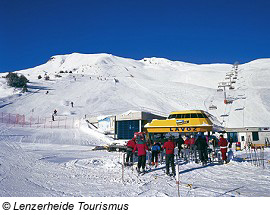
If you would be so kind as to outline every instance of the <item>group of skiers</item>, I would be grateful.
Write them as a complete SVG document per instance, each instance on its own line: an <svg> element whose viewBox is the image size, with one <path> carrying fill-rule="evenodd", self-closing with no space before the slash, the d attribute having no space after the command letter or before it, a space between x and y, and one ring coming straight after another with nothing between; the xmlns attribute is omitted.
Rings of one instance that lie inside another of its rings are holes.
<svg viewBox="0 0 270 215"><path fill-rule="evenodd" d="M175 149L178 148L178 157L187 160L187 150L194 159L196 163L198 163L197 154L199 155L199 160L201 161L202 165L206 165L208 161L208 136L206 136L200 132L195 136L185 136L185 141L180 134L179 138L174 140L171 135L164 143L156 141L153 142L153 144L148 144L143 135L138 135L127 142L127 149L126 164L133 164L133 154L138 150L138 162L137 169L138 173L145 172L147 151L151 151L151 165L157 167L158 163L159 154L161 154L161 159L163 159L163 151L165 151L166 174L175 176L175 166L174 161L175 153ZM214 150L219 146L222 156L222 163L227 162L227 153L228 143L226 139L221 134L218 141L215 137L209 140ZM171 166L172 173L170 174L170 168Z"/></svg>

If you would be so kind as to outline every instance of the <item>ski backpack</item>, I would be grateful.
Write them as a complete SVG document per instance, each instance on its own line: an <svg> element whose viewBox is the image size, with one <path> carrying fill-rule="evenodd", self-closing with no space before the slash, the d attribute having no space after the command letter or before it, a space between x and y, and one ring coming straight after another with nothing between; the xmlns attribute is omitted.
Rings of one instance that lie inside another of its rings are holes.
<svg viewBox="0 0 270 215"><path fill-rule="evenodd" d="M160 146L156 144L157 145L153 145L152 147L152 151L160 151Z"/></svg>

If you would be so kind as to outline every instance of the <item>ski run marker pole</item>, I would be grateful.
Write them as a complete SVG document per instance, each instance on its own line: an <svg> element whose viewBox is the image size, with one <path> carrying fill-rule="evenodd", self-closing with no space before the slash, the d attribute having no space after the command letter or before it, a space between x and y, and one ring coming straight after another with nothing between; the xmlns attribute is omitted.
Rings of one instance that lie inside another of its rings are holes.
<svg viewBox="0 0 270 215"><path fill-rule="evenodd" d="M124 184L124 171L125 157L125 153L123 153L122 160L122 181Z"/></svg>
<svg viewBox="0 0 270 215"><path fill-rule="evenodd" d="M178 197L180 197L180 187L179 189L180 184L179 177L180 179L179 174L179 162L177 159L176 171L177 169L176 174L176 181L178 192Z"/></svg>

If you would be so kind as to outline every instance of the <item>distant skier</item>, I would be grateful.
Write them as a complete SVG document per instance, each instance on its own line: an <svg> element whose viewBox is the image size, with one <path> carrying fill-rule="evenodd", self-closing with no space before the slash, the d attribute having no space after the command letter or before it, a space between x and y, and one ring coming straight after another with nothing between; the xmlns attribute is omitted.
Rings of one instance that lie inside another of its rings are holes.
<svg viewBox="0 0 270 215"><path fill-rule="evenodd" d="M138 164L137 169L138 173L142 173L141 172L140 170L142 166L142 172L145 173L146 159L146 150L148 150L148 147L145 141L143 136L139 135L138 135L136 139L136 144L132 152L134 153L137 149L138 151Z"/></svg>
<svg viewBox="0 0 270 215"><path fill-rule="evenodd" d="M226 162L227 164L227 154L226 156L228 143L227 140L222 136L224 135L220 135L220 138L218 143L220 147L220 150L222 154L222 157L223 163Z"/></svg>
<svg viewBox="0 0 270 215"><path fill-rule="evenodd" d="M152 160L151 158L152 166L154 166L154 164L157 168L158 164L158 154L159 154L161 149L160 145L156 142L153 143L155 144L151 147L152 157L151 156Z"/></svg>
<svg viewBox="0 0 270 215"><path fill-rule="evenodd" d="M46 94L50 93L48 92L50 91L46 91Z"/></svg>
<svg viewBox="0 0 270 215"><path fill-rule="evenodd" d="M54 113L55 117L57 114L57 110L55 108Z"/></svg>
<svg viewBox="0 0 270 215"><path fill-rule="evenodd" d="M135 138L132 138L132 139L128 141L126 147L127 145L127 154L126 161L126 165L129 165L133 163L133 149L134 149L136 145Z"/></svg>
<svg viewBox="0 0 270 215"><path fill-rule="evenodd" d="M71 103L71 107L73 107L74 103L72 101Z"/></svg>
<svg viewBox="0 0 270 215"><path fill-rule="evenodd" d="M208 155L207 151L208 145L206 139L206 138L203 133L199 132L196 140L195 143L197 147L198 152L200 161L202 162L202 165L206 165L208 160Z"/></svg>
<svg viewBox="0 0 270 215"><path fill-rule="evenodd" d="M164 149L166 150L166 174L169 175L170 175L170 168L169 168L171 165L172 171L173 176L175 176L175 171L174 156L174 152L175 144L172 140L172 137L169 137L168 141L164 143L163 148Z"/></svg>

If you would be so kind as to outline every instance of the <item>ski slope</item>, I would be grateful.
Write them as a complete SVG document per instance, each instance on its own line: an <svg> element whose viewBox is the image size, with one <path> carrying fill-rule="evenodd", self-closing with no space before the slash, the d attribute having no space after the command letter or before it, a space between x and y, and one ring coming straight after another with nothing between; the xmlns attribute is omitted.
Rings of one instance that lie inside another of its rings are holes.
<svg viewBox="0 0 270 215"><path fill-rule="evenodd" d="M53 110L57 109L60 114L80 117L93 115L116 114L131 110L152 110L166 114L174 110L191 109L202 109L209 112L218 118L227 127L257 126L264 127L269 127L270 118L269 107L269 86L270 74L269 67L270 59L260 59L239 66L239 74L235 84L235 90L226 90L226 95L235 99L232 105L224 105L224 92L217 92L218 83L225 80L226 73L231 71L233 65L225 64L211 64L199 65L158 58L147 58L140 60L127 59L107 54L86 54L72 53L74 54L53 56L47 63L30 69L22 70L17 72L23 74L30 80L28 93L21 94L20 91L6 86L4 78L0 78L0 103L1 111L29 115L30 113L36 116L50 116ZM217 105L217 110L208 110L211 104ZM75 102L73 110L67 105L71 101ZM51 78L48 82L44 80L45 73ZM226 113L229 117L221 118ZM42 75L42 79L38 79L38 75ZM44 93L49 90L48 96Z"/></svg>
<svg viewBox="0 0 270 215"><path fill-rule="evenodd" d="M0 123L1 128L0 143L1 148L0 161L0 196L73 196L84 197L88 196L95 197L124 197L128 196L149 197L162 197L169 196L174 197L178 196L177 188L175 180L165 175L165 164L163 164L153 171L142 176L138 176L135 170L130 167L125 169L124 176L124 181L122 181L122 170L121 161L122 153L116 152L96 151L92 151L93 147L100 144L93 136L90 136L76 129L72 130L42 129L20 128L8 127ZM265 169L253 166L247 162L243 162L233 161L226 165L222 165L214 164L203 167L199 164L191 163L186 164L182 160L180 163L180 179L181 177L180 193L182 197L201 197L205 196L218 197L269 196L270 190L270 170L268 163ZM270 151L268 148L265 153L266 159L270 160Z"/></svg>
<svg viewBox="0 0 270 215"><path fill-rule="evenodd" d="M226 127L258 126L263 127L270 127L269 97L270 59L259 59L246 64L239 65L239 73L235 85L235 90L228 90L227 95L234 98L233 104L225 106L223 93L217 92L218 82L224 81L225 75L232 69L232 65L226 64L215 64L199 65L158 58L147 58L140 60L127 59L107 54L84 54L75 53L68 55L62 55L54 56L46 63L37 67L16 72L24 75L30 80L28 93L21 93L19 89L8 87L4 78L0 78L0 112L24 115L28 117L50 117L56 108L59 116L69 119L74 119L81 124L80 128L60 129L53 127L22 127L0 122L0 196L124 196L177 196L176 182L164 175L164 163L157 169L140 177L130 168L125 169L124 182L122 181L121 166L121 154L102 151L92 151L93 147L108 144L112 140L95 130L87 127L82 118L86 117L121 113L131 110L143 110L166 114L174 110L191 109L200 109L205 110L216 116ZM265 169L253 166L248 162L240 162L236 160L226 165L211 165L204 167L194 163L181 163L180 168L181 183L180 192L182 196L269 196L270 171L268 162ZM210 104L215 104L218 109L213 111L209 110ZM270 152L268 148L265 153L267 162L270 158ZM50 77L49 81L44 80L45 73ZM219 117L224 113L229 114L226 118ZM74 101L74 107L70 106L70 101ZM38 79L38 75L42 75L42 79ZM235 110L243 107L243 111ZM1 76L7 75L1 72Z"/></svg>

